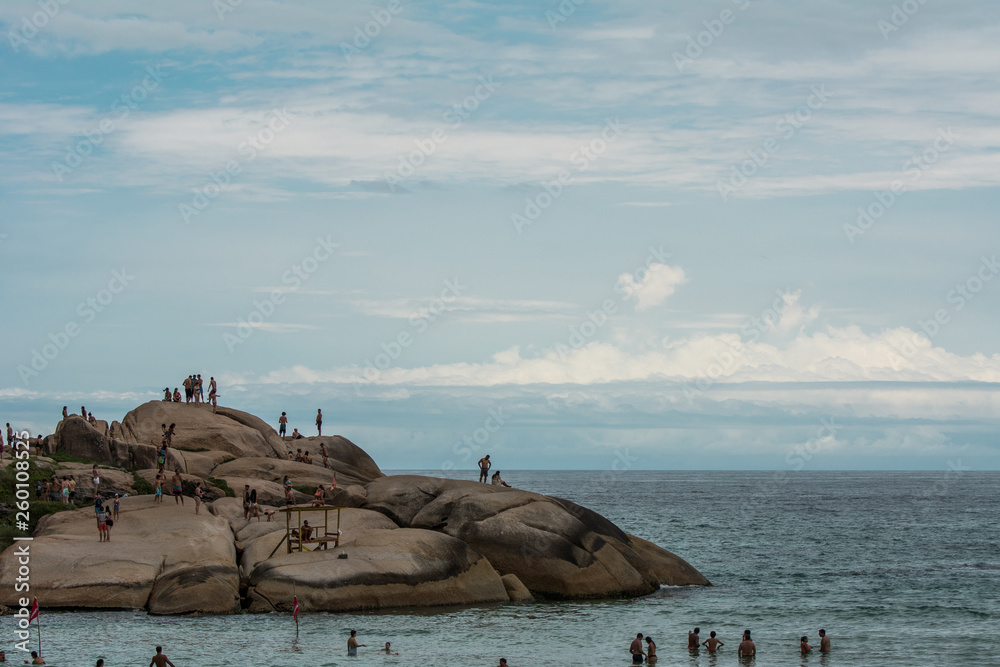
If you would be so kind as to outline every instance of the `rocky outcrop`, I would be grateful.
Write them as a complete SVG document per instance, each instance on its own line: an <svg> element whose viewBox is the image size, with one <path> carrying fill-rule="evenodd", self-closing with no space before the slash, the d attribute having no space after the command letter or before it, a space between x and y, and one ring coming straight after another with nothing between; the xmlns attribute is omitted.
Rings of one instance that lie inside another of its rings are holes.
<svg viewBox="0 0 1000 667"><path fill-rule="evenodd" d="M42 519L32 544L33 589L41 588L52 607L148 609L152 613L222 613L243 607L253 611L288 610L295 594L304 610L339 611L550 598L633 596L650 593L662 585L711 585L686 561L637 536L629 535L601 515L567 500L474 482L415 476L386 476L363 450L341 436L283 440L261 419L236 410L156 401L137 407L111 429L118 438L109 437L78 416L65 419L45 442L45 451L63 450L107 465L125 467L152 483L163 423L177 425L166 468L183 471L185 496L200 479L211 503L196 518L192 501L177 506L169 497L159 506L148 496L123 498L123 519L111 530L114 547L98 542L92 509L66 512ZM315 486L327 488L326 503L341 507L340 545L323 550L287 553L283 479L287 475L294 486L309 488L309 493L293 491L294 502L308 506ZM138 486L132 472L101 468L102 492L134 493ZM52 472L76 476L79 498L92 494L90 464L64 464ZM243 485L257 489L261 520L243 518ZM0 556L0 575L11 576L16 567L13 547ZM326 444L339 486L331 494L332 471L322 465L319 443ZM315 457L312 465L286 460L287 450L303 449ZM222 479L238 496L228 499L212 482Z"/></svg>
<svg viewBox="0 0 1000 667"><path fill-rule="evenodd" d="M565 501L523 491L473 482L411 476L395 476L377 480L365 486L367 494L363 507L384 513L401 526L436 530L458 538L486 557L501 574L515 574L533 593L562 598L648 594L663 584L660 576L669 573L674 585L706 585L708 581L681 559L648 543L634 548L630 537L600 515ZM655 567L646 562L654 556Z"/></svg>
<svg viewBox="0 0 1000 667"><path fill-rule="evenodd" d="M219 408L217 413L213 413L210 406L159 401L150 401L129 412L121 422L122 440L127 443L159 447L162 437L162 425L176 424L176 428L172 443L174 449L190 451L223 451L235 457L273 457L284 456L285 451L276 433L265 423L253 415L226 408Z"/></svg>
<svg viewBox="0 0 1000 667"><path fill-rule="evenodd" d="M288 610L295 594L303 610L340 611L509 601L503 581L487 560L459 540L435 531L396 528L391 530L374 530L361 534L336 550L279 554L258 564L250 574L248 594L251 611Z"/></svg>
<svg viewBox="0 0 1000 667"><path fill-rule="evenodd" d="M222 613L237 611L240 605L239 580L231 531L225 521L205 512L196 517L193 506L155 505L151 496L123 498L120 519L111 530L111 542L99 542L93 510L88 508L46 516L40 521L31 545L32 594L38 596L50 608L146 609L153 614ZM14 581L18 566L14 546L0 555L0 576L5 581ZM14 605L16 596L13 587L4 587L0 592L0 604Z"/></svg>

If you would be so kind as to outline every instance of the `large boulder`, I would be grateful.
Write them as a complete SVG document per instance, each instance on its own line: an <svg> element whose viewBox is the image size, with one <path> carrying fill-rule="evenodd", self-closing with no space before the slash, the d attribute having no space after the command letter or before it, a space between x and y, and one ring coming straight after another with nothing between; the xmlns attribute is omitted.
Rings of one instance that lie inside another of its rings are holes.
<svg viewBox="0 0 1000 667"><path fill-rule="evenodd" d="M636 542L604 517L566 501L528 492L467 481L411 476L395 476L375 480L367 485L363 507L384 513L400 526L436 530L458 538L486 557L501 574L515 574L531 592L548 596L564 598L648 594L663 584L684 585L708 585L708 581L681 559L649 543Z"/></svg>
<svg viewBox="0 0 1000 667"><path fill-rule="evenodd" d="M339 435L307 437L297 439L285 438L283 444L286 455L288 451L294 452L299 449L310 452L316 465L323 466L320 445L325 443L329 457L328 465L337 472L338 480L344 475L343 484L371 481L384 475L373 459L362 449L349 440Z"/></svg>
<svg viewBox="0 0 1000 667"><path fill-rule="evenodd" d="M41 520L30 545L32 590L50 608L148 609L151 614L222 613L238 611L240 607L239 582L232 534L226 521L205 511L195 516L193 502L183 506L170 504L154 505L151 495L122 499L120 519L111 530L111 542L98 542L94 511L88 508L49 515ZM18 543L0 554L0 576L5 581L14 581L18 567ZM10 586L0 590L0 604L13 606L18 595Z"/></svg>
<svg viewBox="0 0 1000 667"><path fill-rule="evenodd" d="M279 438L272 428L255 416L232 409L220 408L214 414L210 406L159 401L150 401L129 412L121 422L122 440L128 443L158 447L162 440L162 425L176 424L175 433L172 442L172 448L191 452L206 451L222 451L236 457L271 457L284 456L285 452Z"/></svg>
<svg viewBox="0 0 1000 667"><path fill-rule="evenodd" d="M487 560L459 540L439 532L398 528L389 530L373 530L365 533L340 548L307 552L280 553L256 565L250 574L248 593L250 611L289 610L293 596L297 596L302 610L343 611L399 607L468 604L509 600L503 581Z"/></svg>

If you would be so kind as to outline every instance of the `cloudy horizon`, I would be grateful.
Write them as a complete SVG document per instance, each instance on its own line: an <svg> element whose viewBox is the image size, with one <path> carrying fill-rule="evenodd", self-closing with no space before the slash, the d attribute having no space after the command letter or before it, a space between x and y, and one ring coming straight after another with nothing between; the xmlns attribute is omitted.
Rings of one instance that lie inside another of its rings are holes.
<svg viewBox="0 0 1000 667"><path fill-rule="evenodd" d="M308 436L318 407L328 427L367 449L384 469L470 469L486 450L502 469L605 469L625 460L630 469L1000 470L1000 346L996 338L1000 236L994 219L1000 175L996 72L1000 62L1000 16L987 2L887 3L720 0L681 7L574 0L495 6L468 0L423 6L392 0L321 7L301 2L45 3L17 0L0 5L7 83L0 98L4 215L0 225L0 268L6 313L0 398L3 421L35 433L52 433L63 405L114 420L195 372L219 380L220 404L258 414L274 426L281 411Z"/></svg>

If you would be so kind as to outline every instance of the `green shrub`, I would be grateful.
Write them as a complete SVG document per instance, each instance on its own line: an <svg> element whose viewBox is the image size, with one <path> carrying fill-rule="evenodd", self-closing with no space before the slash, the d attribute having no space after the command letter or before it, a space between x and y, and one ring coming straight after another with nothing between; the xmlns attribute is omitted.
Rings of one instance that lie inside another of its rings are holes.
<svg viewBox="0 0 1000 667"><path fill-rule="evenodd" d="M215 486L224 491L226 497L236 497L235 492L229 486L225 480L213 477L209 477L205 480L210 484Z"/></svg>
<svg viewBox="0 0 1000 667"><path fill-rule="evenodd" d="M133 485L136 491L137 495L146 495L155 493L153 485L134 471L132 472L133 478Z"/></svg>
<svg viewBox="0 0 1000 667"><path fill-rule="evenodd" d="M58 450L47 456L56 462L61 463L80 463L92 465L96 464L103 465L98 461L77 455L62 450Z"/></svg>

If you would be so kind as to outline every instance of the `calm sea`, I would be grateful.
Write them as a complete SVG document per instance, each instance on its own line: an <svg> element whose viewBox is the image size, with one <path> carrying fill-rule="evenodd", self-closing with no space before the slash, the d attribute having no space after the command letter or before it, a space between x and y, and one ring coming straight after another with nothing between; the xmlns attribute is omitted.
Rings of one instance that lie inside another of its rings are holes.
<svg viewBox="0 0 1000 667"><path fill-rule="evenodd" d="M298 640L289 615L243 615L214 618L165 618L133 613L44 613L41 639L49 665L88 666L103 656L109 667L147 665L158 642L177 666L459 665L494 666L505 656L511 665L629 665L628 646L637 631L654 636L662 665L712 666L737 663L735 651L742 629L751 628L759 650L755 665L998 665L995 637L1000 611L1000 473L846 472L792 473L786 478L763 472L504 472L505 479L516 486L569 499L597 510L628 531L665 546L690 561L716 585L710 588L665 588L645 599L523 604L356 614L303 614ZM686 651L686 632L695 626L716 631L726 645L717 656ZM832 639L833 654L799 656L798 639L805 634L816 647L821 626ZM346 639L352 627L367 646L358 658L346 658ZM11 618L4 616L1 647L12 653ZM374 652L390 640L399 657Z"/></svg>

